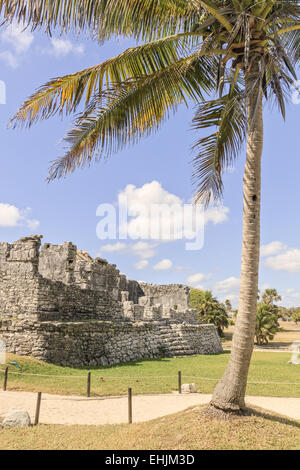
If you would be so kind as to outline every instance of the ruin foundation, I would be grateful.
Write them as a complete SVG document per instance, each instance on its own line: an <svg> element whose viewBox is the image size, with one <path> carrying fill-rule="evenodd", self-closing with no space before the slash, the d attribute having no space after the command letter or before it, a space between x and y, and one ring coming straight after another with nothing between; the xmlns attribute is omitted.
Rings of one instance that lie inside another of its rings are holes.
<svg viewBox="0 0 300 470"><path fill-rule="evenodd" d="M197 323L197 312L189 307L189 299L190 289L183 285L153 285L129 280L117 270L115 266L100 258L93 259L85 252L78 250L76 246L69 242L59 245L44 244L41 249L41 236L35 235L20 240L12 244L0 242L0 336L5 342L8 352L32 357L63 366L106 365L148 358L217 353L223 350L214 325L205 325Z"/></svg>

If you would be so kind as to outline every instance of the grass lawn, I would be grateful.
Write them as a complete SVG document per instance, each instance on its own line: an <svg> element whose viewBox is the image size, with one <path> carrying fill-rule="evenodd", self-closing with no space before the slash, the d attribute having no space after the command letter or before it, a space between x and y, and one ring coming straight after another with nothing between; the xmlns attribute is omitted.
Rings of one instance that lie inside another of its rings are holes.
<svg viewBox="0 0 300 470"><path fill-rule="evenodd" d="M0 429L0 449L21 450L75 450L79 449L88 450L98 449L131 450L157 450L166 449L170 450L225 449L244 450L248 449L277 450L300 449L300 423L279 416L265 411L256 409L252 416L244 417L236 417L226 421L217 420L202 414L203 407L195 407L185 411L148 422L129 425L77 426L40 425L36 427L17 429Z"/></svg>
<svg viewBox="0 0 300 470"><path fill-rule="evenodd" d="M200 393L211 393L218 379L223 374L229 358L229 352L216 355L202 355L174 358L167 358L148 360L142 360L109 367L77 368L61 367L46 363L27 357L9 354L6 362L15 361L21 365L23 374L11 374L16 372L16 368L10 364L9 371L7 390L43 391L44 393L86 395L87 373L90 369L92 374L91 385L91 395L121 395L127 393L128 387L133 387L133 394L160 393L169 393L177 388L177 372L182 370L182 383L195 382ZM250 369L247 395L295 397L300 397L300 366L289 365L290 353L262 352L254 352ZM0 365L0 385L3 380L4 365ZM34 377L26 374L38 374L51 375L51 377ZM276 382L272 384L254 384L250 382ZM277 382L297 383L297 385L290 385L278 384ZM212 379L203 381L202 377ZM104 380L100 381L101 376Z"/></svg>

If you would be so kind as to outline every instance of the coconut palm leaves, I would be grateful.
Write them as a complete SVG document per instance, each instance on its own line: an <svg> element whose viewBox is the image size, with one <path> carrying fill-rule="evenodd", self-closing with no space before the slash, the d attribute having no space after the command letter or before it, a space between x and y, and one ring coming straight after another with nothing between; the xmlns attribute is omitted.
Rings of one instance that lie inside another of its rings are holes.
<svg viewBox="0 0 300 470"><path fill-rule="evenodd" d="M194 167L193 179L197 190L197 200L207 205L213 199L217 200L221 198L223 189L222 178L222 172L232 165L238 156L247 134L247 116L245 98L244 93L236 86L233 92L230 92L219 99L208 101L198 106L196 114L193 120L193 127L199 135L202 129L215 128L214 132L208 136L200 138L194 146L195 154L193 163Z"/></svg>
<svg viewBox="0 0 300 470"><path fill-rule="evenodd" d="M66 155L53 163L50 173L50 179L63 176L72 171L77 167L89 163L96 153L99 157L106 156L119 150L129 143L134 143L144 135L148 135L159 128L160 124L169 117L170 112L174 112L181 103L187 103L189 98L196 101L203 100L203 93L212 91L212 79L216 70L217 64L213 57L199 57L198 53L195 54L179 61L154 74L125 82L116 90L106 90L100 98L96 96L85 111L77 120L75 128L69 132L65 140L70 148Z"/></svg>
<svg viewBox="0 0 300 470"><path fill-rule="evenodd" d="M190 33L174 35L151 42L138 47L128 49L119 55L100 64L67 76L57 78L52 80L43 86L24 103L12 120L16 126L19 122L23 126L26 122L29 126L39 119L46 119L58 112L68 114L74 112L84 96L86 106L94 96L100 98L103 90L110 87L111 93L118 90L120 84L132 79L138 79L144 76L150 76L175 63L191 49L200 44L201 38L198 34Z"/></svg>
<svg viewBox="0 0 300 470"><path fill-rule="evenodd" d="M199 199L206 203L222 196L222 173L236 158L247 133L246 124L247 97L255 95L256 103L249 120L254 123L262 92L266 98L275 97L284 117L286 96L296 78L295 66L299 60L300 9L299 2L292 0L231 1L195 0L55 0L0 0L0 10L7 21L18 20L34 28L44 26L49 30L58 26L61 30L88 30L101 41L119 33L146 42L140 46L129 49L116 57L77 73L52 80L42 87L27 100L14 117L12 125L25 124L30 125L40 119L45 119L57 113L72 113L83 104L83 109L65 140L68 145L66 154L52 165L50 179L61 176L92 161L93 157L106 157L123 147L158 129L161 123L182 103L194 102L198 107L192 126L200 136L195 146L194 179ZM205 138L201 134L206 126L215 130ZM219 95L207 100L215 90Z"/></svg>
<svg viewBox="0 0 300 470"><path fill-rule="evenodd" d="M19 22L30 25L34 28L44 26L48 31L57 27L63 32L73 29L80 31L85 30L90 32L100 40L107 39L113 35L131 36L146 41L183 31L190 31L192 26L199 18L199 12L188 2L184 0L54 0L0 0L0 13L9 21L15 19Z"/></svg>

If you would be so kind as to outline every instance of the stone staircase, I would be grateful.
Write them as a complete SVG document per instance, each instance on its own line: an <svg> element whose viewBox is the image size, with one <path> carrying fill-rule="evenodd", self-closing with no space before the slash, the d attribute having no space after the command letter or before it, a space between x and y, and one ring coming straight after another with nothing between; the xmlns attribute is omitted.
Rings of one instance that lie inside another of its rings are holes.
<svg viewBox="0 0 300 470"><path fill-rule="evenodd" d="M195 352L190 346L189 342L183 338L182 332L178 324L173 324L170 331L170 327L162 326L159 328L160 332L159 338L160 338L161 347L165 350L165 354L171 357L175 356L179 356L195 354Z"/></svg>

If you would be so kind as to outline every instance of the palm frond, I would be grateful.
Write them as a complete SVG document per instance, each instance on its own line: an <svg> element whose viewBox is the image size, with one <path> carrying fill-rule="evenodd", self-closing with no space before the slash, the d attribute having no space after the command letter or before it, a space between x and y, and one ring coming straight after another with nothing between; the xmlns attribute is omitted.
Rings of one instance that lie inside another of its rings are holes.
<svg viewBox="0 0 300 470"><path fill-rule="evenodd" d="M95 154L100 158L119 151L127 144L133 144L143 136L157 130L162 122L169 117L170 113L176 111L179 104L184 103L191 99L197 102L203 99L203 93L209 93L212 89L217 65L214 57L201 57L196 53L151 76L127 83L115 90L113 95L109 89L106 95L107 101L105 106L99 104L97 95L87 109L78 119L73 130L69 132L65 140L70 148L66 155L54 162L50 171L49 179L61 177L90 162Z"/></svg>
<svg viewBox="0 0 300 470"><path fill-rule="evenodd" d="M294 63L295 64L299 63L300 59L300 30L295 30L288 33L283 36L282 41L283 45L286 49L288 51L289 57L291 57Z"/></svg>
<svg viewBox="0 0 300 470"><path fill-rule="evenodd" d="M17 124L30 126L39 119L46 119L55 114L64 112L68 114L74 112L84 97L86 106L91 97L98 93L100 98L103 88L116 87L130 79L137 79L144 76L151 75L179 61L182 56L186 56L188 51L200 43L202 37L197 33L182 33L154 41L137 47L128 49L117 56L97 65L70 75L56 78L47 83L38 90L28 99L24 103L10 121L16 128Z"/></svg>
<svg viewBox="0 0 300 470"><path fill-rule="evenodd" d="M282 59L286 67L295 80L297 80L297 76L293 66L289 57L282 44L278 34L277 31L275 24L273 24L274 38L275 45L276 49L276 53L279 58Z"/></svg>
<svg viewBox="0 0 300 470"><path fill-rule="evenodd" d="M193 174L193 182L196 188L196 201L202 203L207 206L211 200L219 200L222 196L223 191L222 172L231 165L238 155L247 133L247 115L244 95L236 84L233 93L229 93L218 99L205 102L199 106L193 121L193 129L198 132L209 127L216 127L216 131L210 135L199 139L193 147L196 154L193 160L194 171Z"/></svg>
<svg viewBox="0 0 300 470"><path fill-rule="evenodd" d="M284 120L286 116L286 108L287 92L290 88L293 82L289 77L272 58L269 62L269 87L273 96L277 102L280 111L282 116Z"/></svg>
<svg viewBox="0 0 300 470"><path fill-rule="evenodd" d="M107 39L114 35L130 36L147 41L160 37L178 32L191 30L191 26L199 20L199 15L191 3L184 0L54 0L0 0L0 14L8 21L16 20L35 28L44 26L47 31L59 27L63 33L73 28L77 31L93 31L99 40Z"/></svg>
<svg viewBox="0 0 300 470"><path fill-rule="evenodd" d="M291 23L299 21L300 15L300 5L298 1L283 1L279 2L275 2L273 6L272 12L266 18L264 22L264 27L275 22L279 25L286 25L287 23Z"/></svg>

